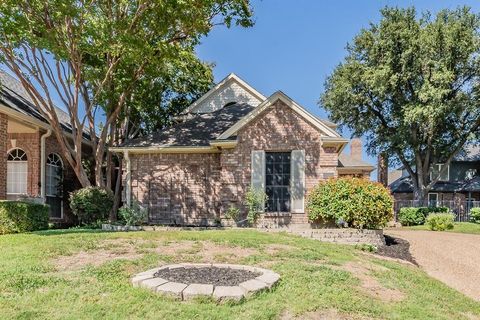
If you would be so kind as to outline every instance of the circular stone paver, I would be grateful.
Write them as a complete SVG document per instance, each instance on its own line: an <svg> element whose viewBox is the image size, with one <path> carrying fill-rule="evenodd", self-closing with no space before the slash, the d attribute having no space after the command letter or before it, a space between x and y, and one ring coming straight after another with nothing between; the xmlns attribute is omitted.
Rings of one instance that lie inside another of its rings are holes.
<svg viewBox="0 0 480 320"><path fill-rule="evenodd" d="M200 264L187 263L183 264L167 265L137 274L131 279L134 286L144 287L159 293L166 294L185 300L193 298L197 296L211 296L218 301L227 300L239 300L253 293L267 288L271 288L280 278L278 274L270 270L251 266L224 264Z"/></svg>

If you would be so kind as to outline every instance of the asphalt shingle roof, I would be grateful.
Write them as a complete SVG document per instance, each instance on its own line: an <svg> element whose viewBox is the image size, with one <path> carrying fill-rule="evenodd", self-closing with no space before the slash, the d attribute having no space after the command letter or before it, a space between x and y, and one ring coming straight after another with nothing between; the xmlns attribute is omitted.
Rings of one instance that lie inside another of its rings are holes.
<svg viewBox="0 0 480 320"><path fill-rule="evenodd" d="M20 82L20 81L15 78L4 71L0 69L0 102L6 106L25 115L33 117L48 124L48 122L38 111L31 98ZM57 116L64 130L71 132L70 118L68 114L60 108L56 107ZM85 128L84 135L87 139L89 135Z"/></svg>
<svg viewBox="0 0 480 320"><path fill-rule="evenodd" d="M236 103L210 113L197 114L185 121L174 125L163 130L144 137L133 139L120 146L123 147L140 147L138 148L165 146L175 147L188 146L209 146L211 140L215 140L219 136L255 108L255 107L245 103ZM236 137L232 137L234 140Z"/></svg>
<svg viewBox="0 0 480 320"><path fill-rule="evenodd" d="M338 164L339 167L373 167L371 164L364 161L353 158L349 155L343 153L339 155Z"/></svg>

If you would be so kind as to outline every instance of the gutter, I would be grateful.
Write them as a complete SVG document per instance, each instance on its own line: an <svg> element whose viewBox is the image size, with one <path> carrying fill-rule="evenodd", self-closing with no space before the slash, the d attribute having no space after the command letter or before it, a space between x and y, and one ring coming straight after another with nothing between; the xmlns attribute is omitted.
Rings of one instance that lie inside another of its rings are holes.
<svg viewBox="0 0 480 320"><path fill-rule="evenodd" d="M45 200L45 188L46 190L45 179L46 163L45 144L46 138L47 138L52 135L52 130L48 129L46 133L41 136L41 159L40 163L41 167L40 169L41 175L40 186L41 184L41 195L40 193L41 198Z"/></svg>
<svg viewBox="0 0 480 320"><path fill-rule="evenodd" d="M129 208L131 205L131 161L130 159L128 150L124 150L124 158L126 162L126 170L125 193L126 203Z"/></svg>

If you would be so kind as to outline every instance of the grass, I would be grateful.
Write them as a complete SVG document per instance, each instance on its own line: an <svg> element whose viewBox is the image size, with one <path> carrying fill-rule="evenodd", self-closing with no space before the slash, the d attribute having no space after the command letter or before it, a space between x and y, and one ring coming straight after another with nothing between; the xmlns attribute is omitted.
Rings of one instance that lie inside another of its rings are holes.
<svg viewBox="0 0 480 320"><path fill-rule="evenodd" d="M458 222L454 223L454 228L450 230L446 230L445 232L463 233L472 234L480 234L480 224L476 223L466 222ZM425 225L421 225L419 226L403 227L405 228L415 230L429 230L427 226Z"/></svg>
<svg viewBox="0 0 480 320"><path fill-rule="evenodd" d="M168 231L115 233L93 232L89 230L51 231L26 234L0 236L0 312L2 319L236 319L275 319L287 316L302 318L307 313L317 313L317 317L326 311L334 310L343 316L385 319L465 319L480 317L480 304L428 276L418 268L394 262L376 259L349 246L328 244L281 233L265 233L249 230ZM133 274L167 263L205 260L249 264L271 268L282 276L280 282L271 292L263 292L240 303L219 304L207 299L184 302L176 301L130 285L129 280ZM382 287L401 292L401 301L385 301L364 289L360 278L343 267L352 263L368 264L373 270L367 275ZM119 259L108 259L76 268L67 265L60 269L59 262L67 258L74 259L80 251L94 257L106 252L117 252ZM220 252L206 252L207 248L224 249ZM185 243L191 245L194 250L185 249Z"/></svg>

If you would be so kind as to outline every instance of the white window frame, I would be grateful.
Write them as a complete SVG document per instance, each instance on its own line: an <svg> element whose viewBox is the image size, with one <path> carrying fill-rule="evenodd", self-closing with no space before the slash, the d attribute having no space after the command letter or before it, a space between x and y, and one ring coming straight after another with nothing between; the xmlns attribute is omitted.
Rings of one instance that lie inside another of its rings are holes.
<svg viewBox="0 0 480 320"><path fill-rule="evenodd" d="M6 188L6 194L9 195L27 195L28 193L28 156L26 152L22 149L20 148L13 148L7 151L7 159L11 152L15 150L19 150L23 152L25 156L26 160L7 160L7 167ZM18 181L11 181L9 178L9 174L10 170L8 170L9 164L24 164L25 166L25 173L24 171L25 178L24 176L25 181L24 186L25 184L25 188L24 192L9 192L9 184L18 184Z"/></svg>
<svg viewBox="0 0 480 320"><path fill-rule="evenodd" d="M439 193L428 193L428 206L431 206L431 201L433 200L430 200L430 196L433 195L435 195L436 196L435 205L433 206L437 207L439 202Z"/></svg>
<svg viewBox="0 0 480 320"><path fill-rule="evenodd" d="M438 172L440 176L440 179L437 181L448 181L450 180L450 176L449 171L450 165L447 166L447 179L445 180L441 178L440 172L445 164L436 164L433 166L437 166ZM433 180L433 173L431 170L430 175L430 180Z"/></svg>
<svg viewBox="0 0 480 320"><path fill-rule="evenodd" d="M48 184L47 183L47 170L48 166L55 167L60 167L62 170L62 174L61 178L63 184L64 177L63 175L64 171L64 167L63 160L59 154L55 153L52 153L48 154L47 159L45 165L45 169L46 175L45 184ZM60 165L56 165L48 163L51 155L53 155L57 156L60 162ZM63 198L61 200L60 209L61 207L60 217L51 217L50 215L50 219L55 219L59 220L64 218ZM48 197L56 197L59 195L53 195L48 193L48 190L47 185L45 185L45 196Z"/></svg>

